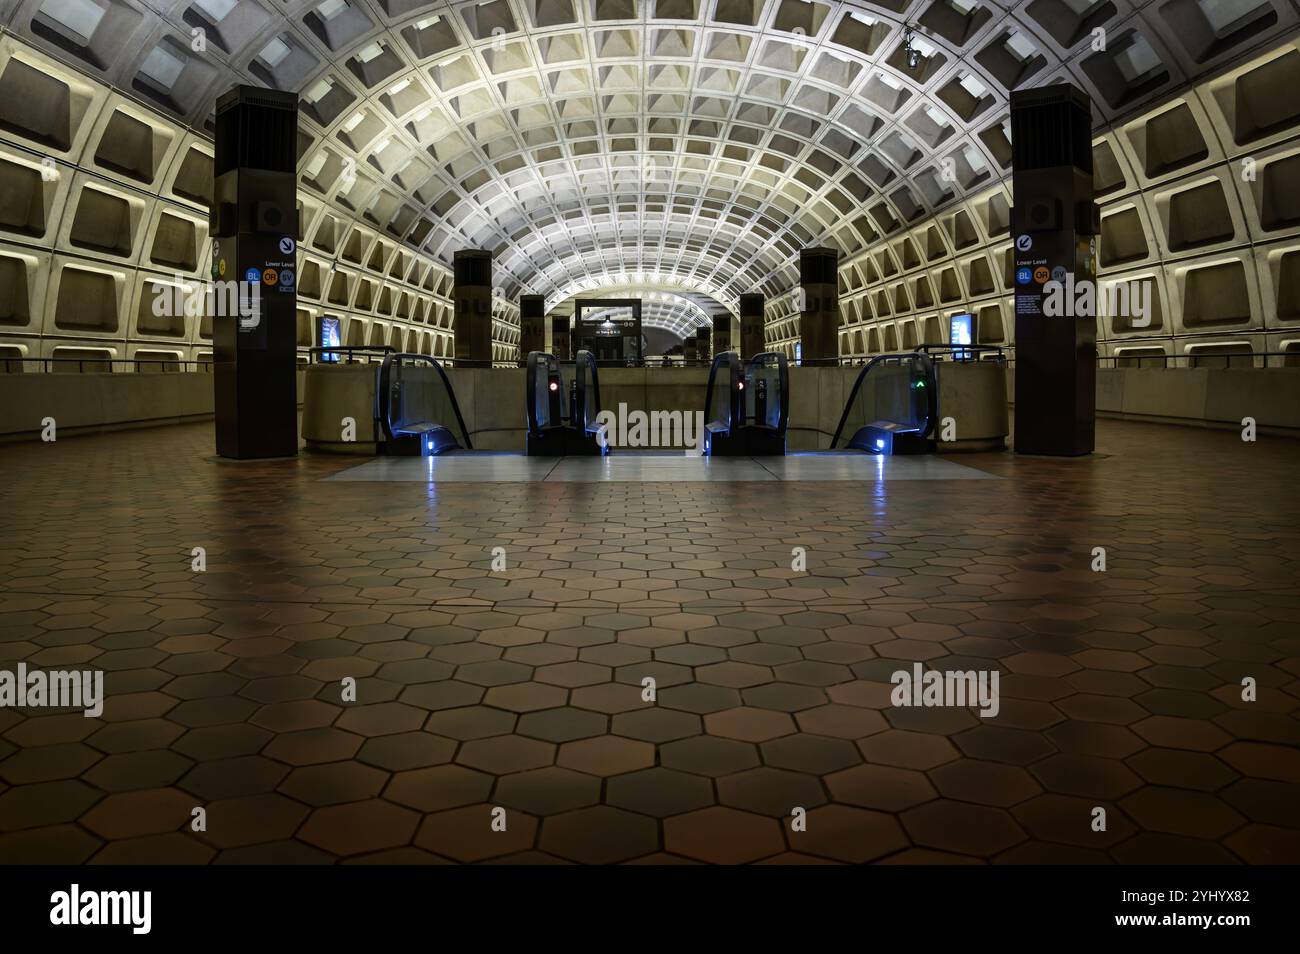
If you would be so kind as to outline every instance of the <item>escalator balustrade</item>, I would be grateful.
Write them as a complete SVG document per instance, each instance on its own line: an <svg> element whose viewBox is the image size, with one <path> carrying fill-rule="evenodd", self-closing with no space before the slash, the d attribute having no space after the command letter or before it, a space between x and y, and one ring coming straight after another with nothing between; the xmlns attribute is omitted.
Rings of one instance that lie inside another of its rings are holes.
<svg viewBox="0 0 1300 954"><path fill-rule="evenodd" d="M714 356L707 387L705 410L704 453L713 456L778 456L786 454L786 439L789 411L789 385L788 360L784 354L774 352L762 353L743 363L735 351L727 351Z"/></svg>
<svg viewBox="0 0 1300 954"><path fill-rule="evenodd" d="M383 438L380 449L385 455L430 456L460 449L473 449L452 385L440 363L430 356L410 353L386 354L377 374L376 397L376 419Z"/></svg>
<svg viewBox="0 0 1300 954"><path fill-rule="evenodd" d="M601 412L598 371L595 358L588 350L578 352L567 381L564 367L554 355L537 351L529 353L526 365L526 414L527 422L526 451L529 456L588 456L609 453L608 442L599 418Z"/></svg>
<svg viewBox="0 0 1300 954"><path fill-rule="evenodd" d="M929 453L935 450L933 435L937 414L937 381L934 364L928 353L918 352L880 355L872 359L857 376L831 444L831 449L849 449L884 455Z"/></svg>

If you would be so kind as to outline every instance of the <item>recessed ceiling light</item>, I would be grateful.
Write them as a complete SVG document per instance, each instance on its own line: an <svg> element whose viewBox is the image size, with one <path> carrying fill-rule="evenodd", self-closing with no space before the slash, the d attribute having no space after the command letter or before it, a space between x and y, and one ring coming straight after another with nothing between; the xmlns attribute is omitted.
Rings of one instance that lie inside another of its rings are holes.
<svg viewBox="0 0 1300 954"><path fill-rule="evenodd" d="M925 113L929 119L942 129L948 127L949 121L945 114L936 107L932 105L925 106Z"/></svg>
<svg viewBox="0 0 1300 954"><path fill-rule="evenodd" d="M239 0L194 0L194 5L208 15L214 23L220 23L237 5Z"/></svg>
<svg viewBox="0 0 1300 954"><path fill-rule="evenodd" d="M309 102L314 104L321 100L331 92L333 86L332 81L328 78L323 78L312 86L303 94L303 98Z"/></svg>
<svg viewBox="0 0 1300 954"><path fill-rule="evenodd" d="M290 54L291 50L287 43L277 37L266 44L258 54L258 58L268 67L273 70Z"/></svg>
<svg viewBox="0 0 1300 954"><path fill-rule="evenodd" d="M146 58L140 68L140 72L152 80L164 89L171 90L185 68L185 61L160 44L152 50Z"/></svg>
<svg viewBox="0 0 1300 954"><path fill-rule="evenodd" d="M88 44L107 12L107 8L88 0L44 0L38 9L38 13L52 20L78 35Z"/></svg>
<svg viewBox="0 0 1300 954"><path fill-rule="evenodd" d="M361 63L367 63L383 54L384 50L383 46L378 42L374 42L360 49L355 55L356 59Z"/></svg>
<svg viewBox="0 0 1300 954"><path fill-rule="evenodd" d="M323 20L330 21L349 8L346 0L325 0L316 7L317 13Z"/></svg>
<svg viewBox="0 0 1300 954"><path fill-rule="evenodd" d="M1018 31L1012 31L1005 42L1006 48L1021 61L1027 60L1038 51L1033 41Z"/></svg>

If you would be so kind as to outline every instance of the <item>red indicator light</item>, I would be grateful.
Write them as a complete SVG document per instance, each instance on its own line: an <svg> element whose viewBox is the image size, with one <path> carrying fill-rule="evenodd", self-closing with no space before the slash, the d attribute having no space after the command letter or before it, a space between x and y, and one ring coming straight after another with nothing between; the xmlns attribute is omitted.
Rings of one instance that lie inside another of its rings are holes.
<svg viewBox="0 0 1300 954"><path fill-rule="evenodd" d="M552 381L549 385L549 390L553 392L558 390L558 383Z"/></svg>

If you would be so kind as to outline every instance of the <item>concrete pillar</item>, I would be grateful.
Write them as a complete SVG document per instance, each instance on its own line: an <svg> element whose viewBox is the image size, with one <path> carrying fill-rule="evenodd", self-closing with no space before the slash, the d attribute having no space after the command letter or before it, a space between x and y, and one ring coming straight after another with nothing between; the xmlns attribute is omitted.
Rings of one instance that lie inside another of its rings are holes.
<svg viewBox="0 0 1300 954"><path fill-rule="evenodd" d="M546 352L545 331L545 298L541 295L520 295L520 362L524 362L531 351Z"/></svg>
<svg viewBox="0 0 1300 954"><path fill-rule="evenodd" d="M733 349L732 338L732 316L728 313L716 315L712 317L712 335L713 353L717 354Z"/></svg>
<svg viewBox="0 0 1300 954"><path fill-rule="evenodd" d="M296 345L296 294L298 233L296 159L298 95L249 86L237 86L221 96L216 105L214 199L209 215L213 243L212 274L214 282L244 282L239 295L215 294L208 299L213 308L214 398L216 445L219 456L240 459L294 456L297 452Z"/></svg>
<svg viewBox="0 0 1300 954"><path fill-rule="evenodd" d="M711 329L708 327L700 327L695 331L697 360L707 362L711 360Z"/></svg>
<svg viewBox="0 0 1300 954"><path fill-rule="evenodd" d="M765 351L765 295L758 293L741 294L739 301L740 319L740 355L747 359Z"/></svg>
<svg viewBox="0 0 1300 954"><path fill-rule="evenodd" d="M551 352L559 361L566 361L570 359L571 342L570 325L570 318L565 316L556 316L551 319L552 329L552 337Z"/></svg>
<svg viewBox="0 0 1300 954"><path fill-rule="evenodd" d="M1016 453L1073 456L1086 455L1094 450L1096 382L1096 315L1044 315L1044 284L1055 281L1072 290L1078 281L1095 281L1100 214L1094 199L1092 156L1092 115L1089 97L1073 85L1061 84L1011 93L1014 204L1010 217L1015 263L1015 383L1016 405L1014 446Z"/></svg>
<svg viewBox="0 0 1300 954"><path fill-rule="evenodd" d="M838 251L824 246L800 250L799 262L801 297L800 335L802 365L838 365L839 350L838 333Z"/></svg>
<svg viewBox="0 0 1300 954"><path fill-rule="evenodd" d="M490 367L492 358L492 254L489 250L469 249L456 251L453 256L454 286L453 290L454 312L453 330L455 363L457 367Z"/></svg>

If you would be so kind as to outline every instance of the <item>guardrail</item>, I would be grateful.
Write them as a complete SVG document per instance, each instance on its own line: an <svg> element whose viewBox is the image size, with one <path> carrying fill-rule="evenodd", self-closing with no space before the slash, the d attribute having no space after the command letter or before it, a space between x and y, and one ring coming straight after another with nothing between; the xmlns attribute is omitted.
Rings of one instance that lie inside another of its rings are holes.
<svg viewBox="0 0 1300 954"><path fill-rule="evenodd" d="M861 367L873 362L877 357L891 355L915 353L923 353L938 361L950 361L964 363L979 361L1001 361L1010 363L1008 354L1014 351L1012 347L997 345L971 345L921 344L909 351L885 352L877 355L842 357L838 360L841 367Z"/></svg>
<svg viewBox="0 0 1300 954"><path fill-rule="evenodd" d="M0 373L129 373L155 373L210 372L213 364L211 359L130 358L126 359L90 357L80 358L56 357L0 357Z"/></svg>
<svg viewBox="0 0 1300 954"><path fill-rule="evenodd" d="M81 357L24 357L0 357L0 374L37 373L156 373L211 372L215 362L211 358L197 359ZM1241 352L1228 353L1138 354L1099 355L1096 360L1099 369L1137 368L1174 369L1197 368L1263 368L1300 367L1300 351ZM1014 367L1014 346L962 345L922 345L913 350L929 353L938 360L1001 360ZM323 353L345 356L341 363L377 363L396 350L386 346L340 346L298 349L298 363L335 363L320 360ZM601 367L671 368L710 367L711 358L689 361L673 355L622 362L600 362ZM837 361L841 367L861 367L873 360L874 356L842 356ZM493 361L492 368L519 368L522 362ZM443 367L455 367L454 358L435 358ZM790 365L800 367L800 362L790 358Z"/></svg>
<svg viewBox="0 0 1300 954"><path fill-rule="evenodd" d="M387 346L323 346L298 350L299 357L306 353L309 363L318 364L351 363L371 363L382 362L385 356L395 352L394 348ZM332 356L342 356L346 360L341 360Z"/></svg>
<svg viewBox="0 0 1300 954"><path fill-rule="evenodd" d="M1241 368L1300 367L1300 352L1294 351L1211 353L1199 353L1193 351L1185 354L1117 355L1098 356L1098 366L1104 368Z"/></svg>

